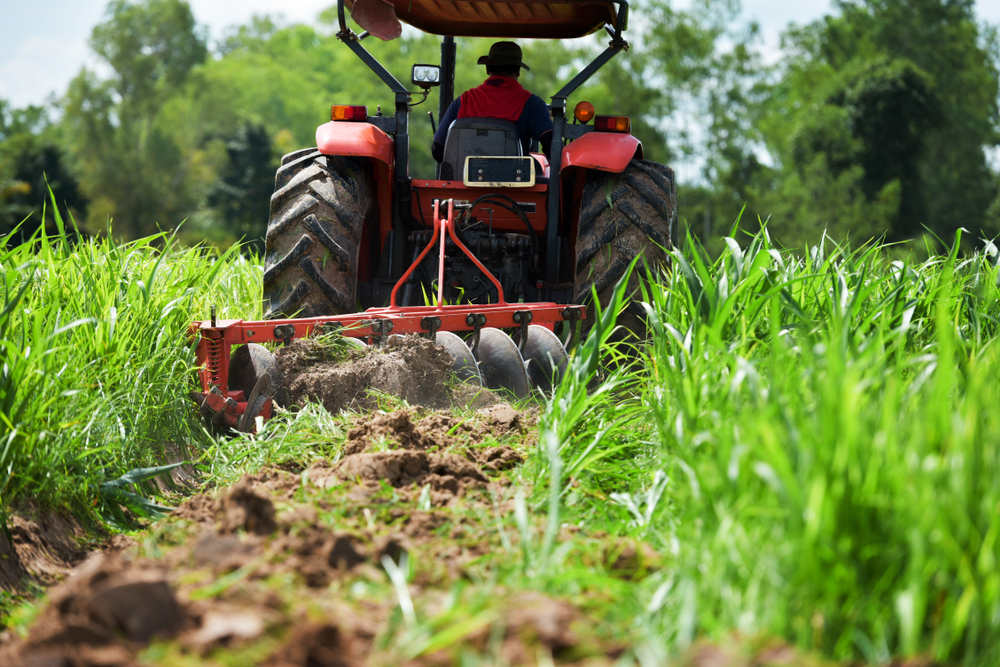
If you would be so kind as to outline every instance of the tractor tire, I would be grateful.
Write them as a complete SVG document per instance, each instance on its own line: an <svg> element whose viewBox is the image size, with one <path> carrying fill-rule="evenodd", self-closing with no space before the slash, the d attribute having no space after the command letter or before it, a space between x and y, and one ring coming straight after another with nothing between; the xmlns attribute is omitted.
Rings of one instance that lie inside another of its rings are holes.
<svg viewBox="0 0 1000 667"><path fill-rule="evenodd" d="M592 302L592 288L597 292L602 308L610 303L615 287L635 257L643 255L628 281L628 294L637 294L641 282L656 274L660 268L668 263L666 252L676 246L678 237L676 184L673 171L664 165L642 160L632 160L622 173L589 171L583 193L576 246L577 260L575 283L576 302L589 304L587 317L592 322L595 314ZM645 315L637 303L630 302L618 319L618 324L641 339L646 337Z"/></svg>
<svg viewBox="0 0 1000 667"><path fill-rule="evenodd" d="M369 168L359 159L324 155L314 148L297 151L284 157L275 177L275 190L270 203L270 218L266 235L263 295L265 319L326 316L353 312L356 308L356 293L358 257L364 220L372 206L374 188Z"/></svg>

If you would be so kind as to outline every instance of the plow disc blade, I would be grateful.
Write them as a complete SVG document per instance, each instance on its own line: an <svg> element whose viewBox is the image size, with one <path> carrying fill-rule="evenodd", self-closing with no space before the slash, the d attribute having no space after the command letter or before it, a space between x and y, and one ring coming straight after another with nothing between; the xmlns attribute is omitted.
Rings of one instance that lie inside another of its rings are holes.
<svg viewBox="0 0 1000 667"><path fill-rule="evenodd" d="M439 330L435 335L435 343L445 348L453 359L452 369L460 381L482 386L483 382L474 356L469 348L463 340L453 333Z"/></svg>
<svg viewBox="0 0 1000 667"><path fill-rule="evenodd" d="M484 387L491 389L504 389L514 394L517 399L524 399L530 394L530 388L523 359L512 339L499 329L489 327L481 329L479 346L475 354Z"/></svg>
<svg viewBox="0 0 1000 667"><path fill-rule="evenodd" d="M263 376L268 374L269 380L266 392L268 396L273 396L278 405L284 405L283 394L283 376L273 355L265 348L259 344L249 343L235 350L231 355L229 371L229 390L244 390L244 395L249 398Z"/></svg>
<svg viewBox="0 0 1000 667"><path fill-rule="evenodd" d="M264 373L257 382L248 398L245 411L238 423L237 430L242 432L251 433L256 430L255 420L263 409L272 392L271 377L269 373Z"/></svg>
<svg viewBox="0 0 1000 667"><path fill-rule="evenodd" d="M560 382L566 370L568 362L568 356L566 350L557 336L547 328L531 324L528 328L527 342L524 348L523 358L525 362L526 372L531 386L542 392L547 393Z"/></svg>

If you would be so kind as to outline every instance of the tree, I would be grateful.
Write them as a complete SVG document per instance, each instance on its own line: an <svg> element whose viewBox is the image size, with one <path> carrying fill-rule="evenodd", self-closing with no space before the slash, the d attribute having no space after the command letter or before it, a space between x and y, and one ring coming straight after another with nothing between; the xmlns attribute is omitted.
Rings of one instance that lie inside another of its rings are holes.
<svg viewBox="0 0 1000 667"><path fill-rule="evenodd" d="M73 148L86 173L86 188L95 200L94 214L114 216L117 231L129 237L153 231L157 223L178 223L181 216L195 208L204 188L192 166L192 155L183 149L184 134L192 131L164 121L163 111L179 94L192 69L207 58L204 32L196 27L189 5L181 0L145 0L136 3L115 0L108 5L105 21L92 30L91 47L112 68L113 76L104 82L85 69L74 79L63 103L64 123L75 142Z"/></svg>
<svg viewBox="0 0 1000 667"><path fill-rule="evenodd" d="M763 152L763 141L758 125L764 100L770 95L770 68L764 64L757 46L761 36L758 25L740 20L741 4L734 0L701 0L680 11L664 0L646 0L637 9L650 23L640 34L639 49L646 64L642 79L655 84L657 94L650 106L670 143L666 158L684 157L698 167L698 175L679 190L681 215L706 244L718 239L720 226L727 232L745 205L771 176L769 168L758 159Z"/></svg>
<svg viewBox="0 0 1000 667"><path fill-rule="evenodd" d="M267 227L269 210L268 203L274 187L274 175L277 166L269 133L263 125L245 122L225 144L229 162L220 172L218 182L210 189L207 200L229 232L244 240L244 247L261 256L264 250L264 233Z"/></svg>
<svg viewBox="0 0 1000 667"><path fill-rule="evenodd" d="M43 223L52 226L54 219L51 214L53 196L68 228L73 229L76 218L85 214L88 203L75 176L67 164L65 153L52 135L51 125L46 108L33 105L23 109L12 109L6 101L0 100L0 235L8 235L15 227L19 228L18 239L29 238Z"/></svg>
<svg viewBox="0 0 1000 667"><path fill-rule="evenodd" d="M987 164L984 150L1000 142L998 51L996 30L977 24L971 2L964 0L857 0L836 3L839 13L785 34L787 56L765 120L765 137L782 170L779 185L759 204L766 212L776 212L774 225L787 231L803 225L813 216L788 210L788 200L808 202L792 190L814 191L823 182L851 180L852 185L839 191L860 200L838 210L858 218L833 220L833 228L850 229L866 238L884 234L895 241L913 238L927 228L947 242L960 226L980 235L993 235L998 229L985 213L997 192L997 183ZM899 202L895 212L887 213L892 200Z"/></svg>

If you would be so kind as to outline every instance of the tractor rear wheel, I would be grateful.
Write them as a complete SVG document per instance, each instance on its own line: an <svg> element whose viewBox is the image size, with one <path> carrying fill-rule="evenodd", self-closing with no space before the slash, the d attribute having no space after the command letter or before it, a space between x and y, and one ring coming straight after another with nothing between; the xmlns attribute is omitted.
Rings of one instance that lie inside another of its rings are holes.
<svg viewBox="0 0 1000 667"><path fill-rule="evenodd" d="M265 318L313 317L346 313L355 311L358 256L363 225L372 203L373 186L370 173L364 162L353 158L323 155L317 149L306 149L285 155L275 177L275 191L271 199L270 218L266 235L263 298Z"/></svg>
<svg viewBox="0 0 1000 667"><path fill-rule="evenodd" d="M678 236L676 184L673 171L664 165L642 160L633 160L622 173L589 171L583 194L576 246L577 252L575 291L577 303L591 303L591 289L596 289L602 308L610 302L615 287L634 258L641 253L642 257L628 283L629 294L638 291L640 282L655 274L667 261L666 252L676 245ZM645 337L645 317L639 305L630 303L617 322L640 337ZM593 308L589 308L588 319L594 316Z"/></svg>

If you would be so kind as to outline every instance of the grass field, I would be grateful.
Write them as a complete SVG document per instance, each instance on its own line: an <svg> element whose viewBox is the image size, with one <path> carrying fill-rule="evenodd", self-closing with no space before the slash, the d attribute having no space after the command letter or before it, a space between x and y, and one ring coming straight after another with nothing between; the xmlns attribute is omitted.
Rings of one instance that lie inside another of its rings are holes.
<svg viewBox="0 0 1000 667"><path fill-rule="evenodd" d="M230 252L219 257L204 248L180 248L167 233L129 243L104 238L76 244L62 234L52 237L40 236L33 242L0 250L3 307L0 313L0 340L3 370L0 380L0 505L5 512L29 500L44 507L68 508L85 520L116 516L117 505L104 503L97 486L133 468L160 464L165 442L201 436L193 420L185 391L193 375L193 353L185 331L193 319L207 319L211 303L217 305L219 317L259 317L260 266Z"/></svg>
<svg viewBox="0 0 1000 667"><path fill-rule="evenodd" d="M700 639L777 638L829 659L877 664L899 657L922 656L950 664L1000 664L1000 422L993 407L1000 401L1000 310L996 248L937 256L919 263L893 261L883 247L844 249L822 238L804 254L781 251L763 234L728 240L723 256L710 261L692 240L674 256L674 268L636 297L649 316L652 337L639 347L610 344L615 310L609 309L574 354L570 373L542 410L536 449L511 477L517 501L492 529L504 547L482 563L479 594L447 610L448 623L414 599L417 618L406 617L384 644L390 649L455 641L455 617L482 618L491 587L538 591L574 602L626 647L622 663L661 664ZM214 442L201 429L184 397L193 376L186 326L216 303L221 318L259 315L260 266L238 256L178 247L165 235L127 244L102 239L73 245L61 236L5 250L0 261L4 283L0 448L2 506L7 513L29 503L67 508L92 521L123 518L98 485L137 467L158 464L165 441L193 443L207 451L200 465L209 483L227 483L267 465L335 456L344 436L344 422L314 409L273 423L258 438ZM622 538L653 547L650 563L625 575L602 565ZM400 588L386 579L387 596Z"/></svg>

